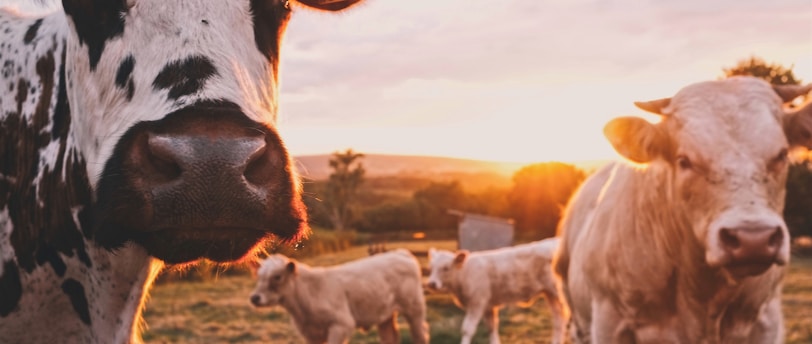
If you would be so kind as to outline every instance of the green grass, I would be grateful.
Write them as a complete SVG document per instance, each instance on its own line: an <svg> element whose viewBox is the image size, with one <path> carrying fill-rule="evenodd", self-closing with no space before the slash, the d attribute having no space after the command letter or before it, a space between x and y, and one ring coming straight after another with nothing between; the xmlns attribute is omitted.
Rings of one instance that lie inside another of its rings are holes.
<svg viewBox="0 0 812 344"><path fill-rule="evenodd" d="M146 343L305 343L299 337L290 321L288 314L280 308L256 309L249 304L248 298L255 284L253 278L246 276L222 276L208 282L183 282L160 284L153 289L144 314L148 327L143 336ZM794 257L785 282L783 305L786 325L787 344L812 343L812 258ZM503 343L514 343L518 344L547 342L551 335L550 313L543 298L530 307L507 306L500 313L500 334ZM426 320L430 323L431 343L460 343L459 331L464 313L454 305L449 295L427 295L428 312ZM313 265L333 265L367 256L366 246L355 246L343 252L326 254L302 259L305 263ZM425 250L431 246L453 250L457 244L452 241L389 243L388 248L403 247L414 250ZM378 343L377 331L373 329L366 333L356 332L350 343ZM479 327L474 343L487 343L487 334L483 325ZM402 320L399 324L401 332L402 343L411 343L407 326ZM425 259L421 259L421 263L426 264Z"/></svg>

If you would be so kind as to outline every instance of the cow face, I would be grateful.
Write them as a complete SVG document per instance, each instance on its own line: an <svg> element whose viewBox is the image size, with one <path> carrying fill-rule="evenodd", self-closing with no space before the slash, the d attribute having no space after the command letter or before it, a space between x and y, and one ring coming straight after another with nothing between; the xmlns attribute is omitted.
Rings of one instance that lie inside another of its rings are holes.
<svg viewBox="0 0 812 344"><path fill-rule="evenodd" d="M254 306L259 307L274 306L279 304L283 301L284 297L292 287L290 282L296 277L297 271L297 266L295 262L281 255L275 255L266 259L259 268L257 273L258 281L256 286L250 297L250 301Z"/></svg>
<svg viewBox="0 0 812 344"><path fill-rule="evenodd" d="M94 225L89 234L101 246L114 249L131 240L143 246L150 254L169 263L182 263L201 258L227 262L245 256L257 243L272 235L292 241L307 231L306 214L301 200L298 180L275 126L277 113L279 42L294 7L310 7L327 11L341 10L360 0L229 0L62 0L70 28L66 51L67 94L72 112L72 141L85 158L90 183L95 192Z"/></svg>
<svg viewBox="0 0 812 344"><path fill-rule="evenodd" d="M435 290L442 290L455 282L458 278L459 271L463 266L467 259L469 253L465 250L461 250L455 253L447 250L437 250L431 247L429 251L430 275L428 281L427 288Z"/></svg>
<svg viewBox="0 0 812 344"><path fill-rule="evenodd" d="M617 151L634 162L648 164L646 168L664 172L653 177L665 186L660 192L668 198L663 207L672 207L678 214L675 226L689 228L705 252L706 263L713 267L721 267L737 278L761 274L774 264L785 265L789 258L789 234L782 218L788 163L787 154L793 145L810 145L800 139L810 137L809 115L784 113L781 96L766 82L752 77L737 77L723 80L695 84L682 89L674 97L636 104L643 109L663 116L661 123L653 124L639 118L617 118L606 125L605 134ZM788 137L786 128L794 131Z"/></svg>

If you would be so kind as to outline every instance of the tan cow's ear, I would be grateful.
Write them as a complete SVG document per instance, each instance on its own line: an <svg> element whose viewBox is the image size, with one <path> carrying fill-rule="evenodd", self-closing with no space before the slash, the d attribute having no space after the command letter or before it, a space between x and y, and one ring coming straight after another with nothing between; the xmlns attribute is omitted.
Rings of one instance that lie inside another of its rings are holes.
<svg viewBox="0 0 812 344"><path fill-rule="evenodd" d="M666 159L666 155L669 150L668 144L669 140L665 133L654 125L644 119L637 117L622 117L611 120L604 128L604 134L617 152L626 158L634 162L641 163L647 163L661 157Z"/></svg>
<svg viewBox="0 0 812 344"><path fill-rule="evenodd" d="M295 262L291 261L289 262L288 262L286 266L286 270L288 273L295 274L297 270L297 267Z"/></svg>
<svg viewBox="0 0 812 344"><path fill-rule="evenodd" d="M663 98L655 100L642 102L634 102L634 105L643 110L652 113L660 115L665 115L665 110L670 104L672 98Z"/></svg>
<svg viewBox="0 0 812 344"><path fill-rule="evenodd" d="M794 146L802 146L812 150L812 102L809 102L802 108L794 112L787 114L784 119L784 128L785 134L789 143Z"/></svg>
<svg viewBox="0 0 812 344"><path fill-rule="evenodd" d="M466 250L459 250L456 254L454 260L454 264L457 265L461 265L467 258L469 252Z"/></svg>

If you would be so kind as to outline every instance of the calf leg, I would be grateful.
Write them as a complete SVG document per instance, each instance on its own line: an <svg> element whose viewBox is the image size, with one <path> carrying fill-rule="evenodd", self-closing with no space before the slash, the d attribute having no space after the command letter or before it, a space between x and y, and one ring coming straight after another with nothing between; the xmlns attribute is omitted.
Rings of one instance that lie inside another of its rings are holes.
<svg viewBox="0 0 812 344"><path fill-rule="evenodd" d="M565 320L564 308L557 292L554 291L550 292L545 292L544 296L548 303L550 308L552 321L553 333L551 341L552 344L563 344L565 339L566 330L567 324Z"/></svg>
<svg viewBox="0 0 812 344"><path fill-rule="evenodd" d="M347 343L350 336L354 330L354 328L343 325L333 325L328 329L328 333L327 344L343 344Z"/></svg>
<svg viewBox="0 0 812 344"><path fill-rule="evenodd" d="M415 344L428 344L429 340L429 331L427 322L425 320L425 303L423 303L408 312L404 312L403 315L409 324L412 341Z"/></svg>
<svg viewBox="0 0 812 344"><path fill-rule="evenodd" d="M396 313L392 313L394 314L389 318L383 322L377 325L381 342L383 344L395 344L399 343L399 334L397 326L397 317Z"/></svg>
<svg viewBox="0 0 812 344"><path fill-rule="evenodd" d="M499 307L494 307L485 311L485 322L489 329L490 340L490 344L500 344L499 331L498 333L499 319Z"/></svg>
<svg viewBox="0 0 812 344"><path fill-rule="evenodd" d="M470 305L467 309L462 325L462 337L461 344L470 344L476 332L477 326L481 319L485 311L486 307L477 305Z"/></svg>

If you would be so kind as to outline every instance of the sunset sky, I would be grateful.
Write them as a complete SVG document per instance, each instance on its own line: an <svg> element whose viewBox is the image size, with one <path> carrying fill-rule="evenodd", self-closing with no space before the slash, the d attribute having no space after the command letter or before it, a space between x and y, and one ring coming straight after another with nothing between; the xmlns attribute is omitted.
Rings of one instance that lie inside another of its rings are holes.
<svg viewBox="0 0 812 344"><path fill-rule="evenodd" d="M280 115L279 130L293 155L317 154L352 148L360 152L444 156L520 162L597 160L617 157L602 135L602 126L613 116L642 114L631 102L670 96L688 83L719 78L723 69L753 55L788 66L794 65L795 76L812 83L812 0L636 0L449 0L431 1L369 0L338 15L296 8L282 46Z"/></svg>

